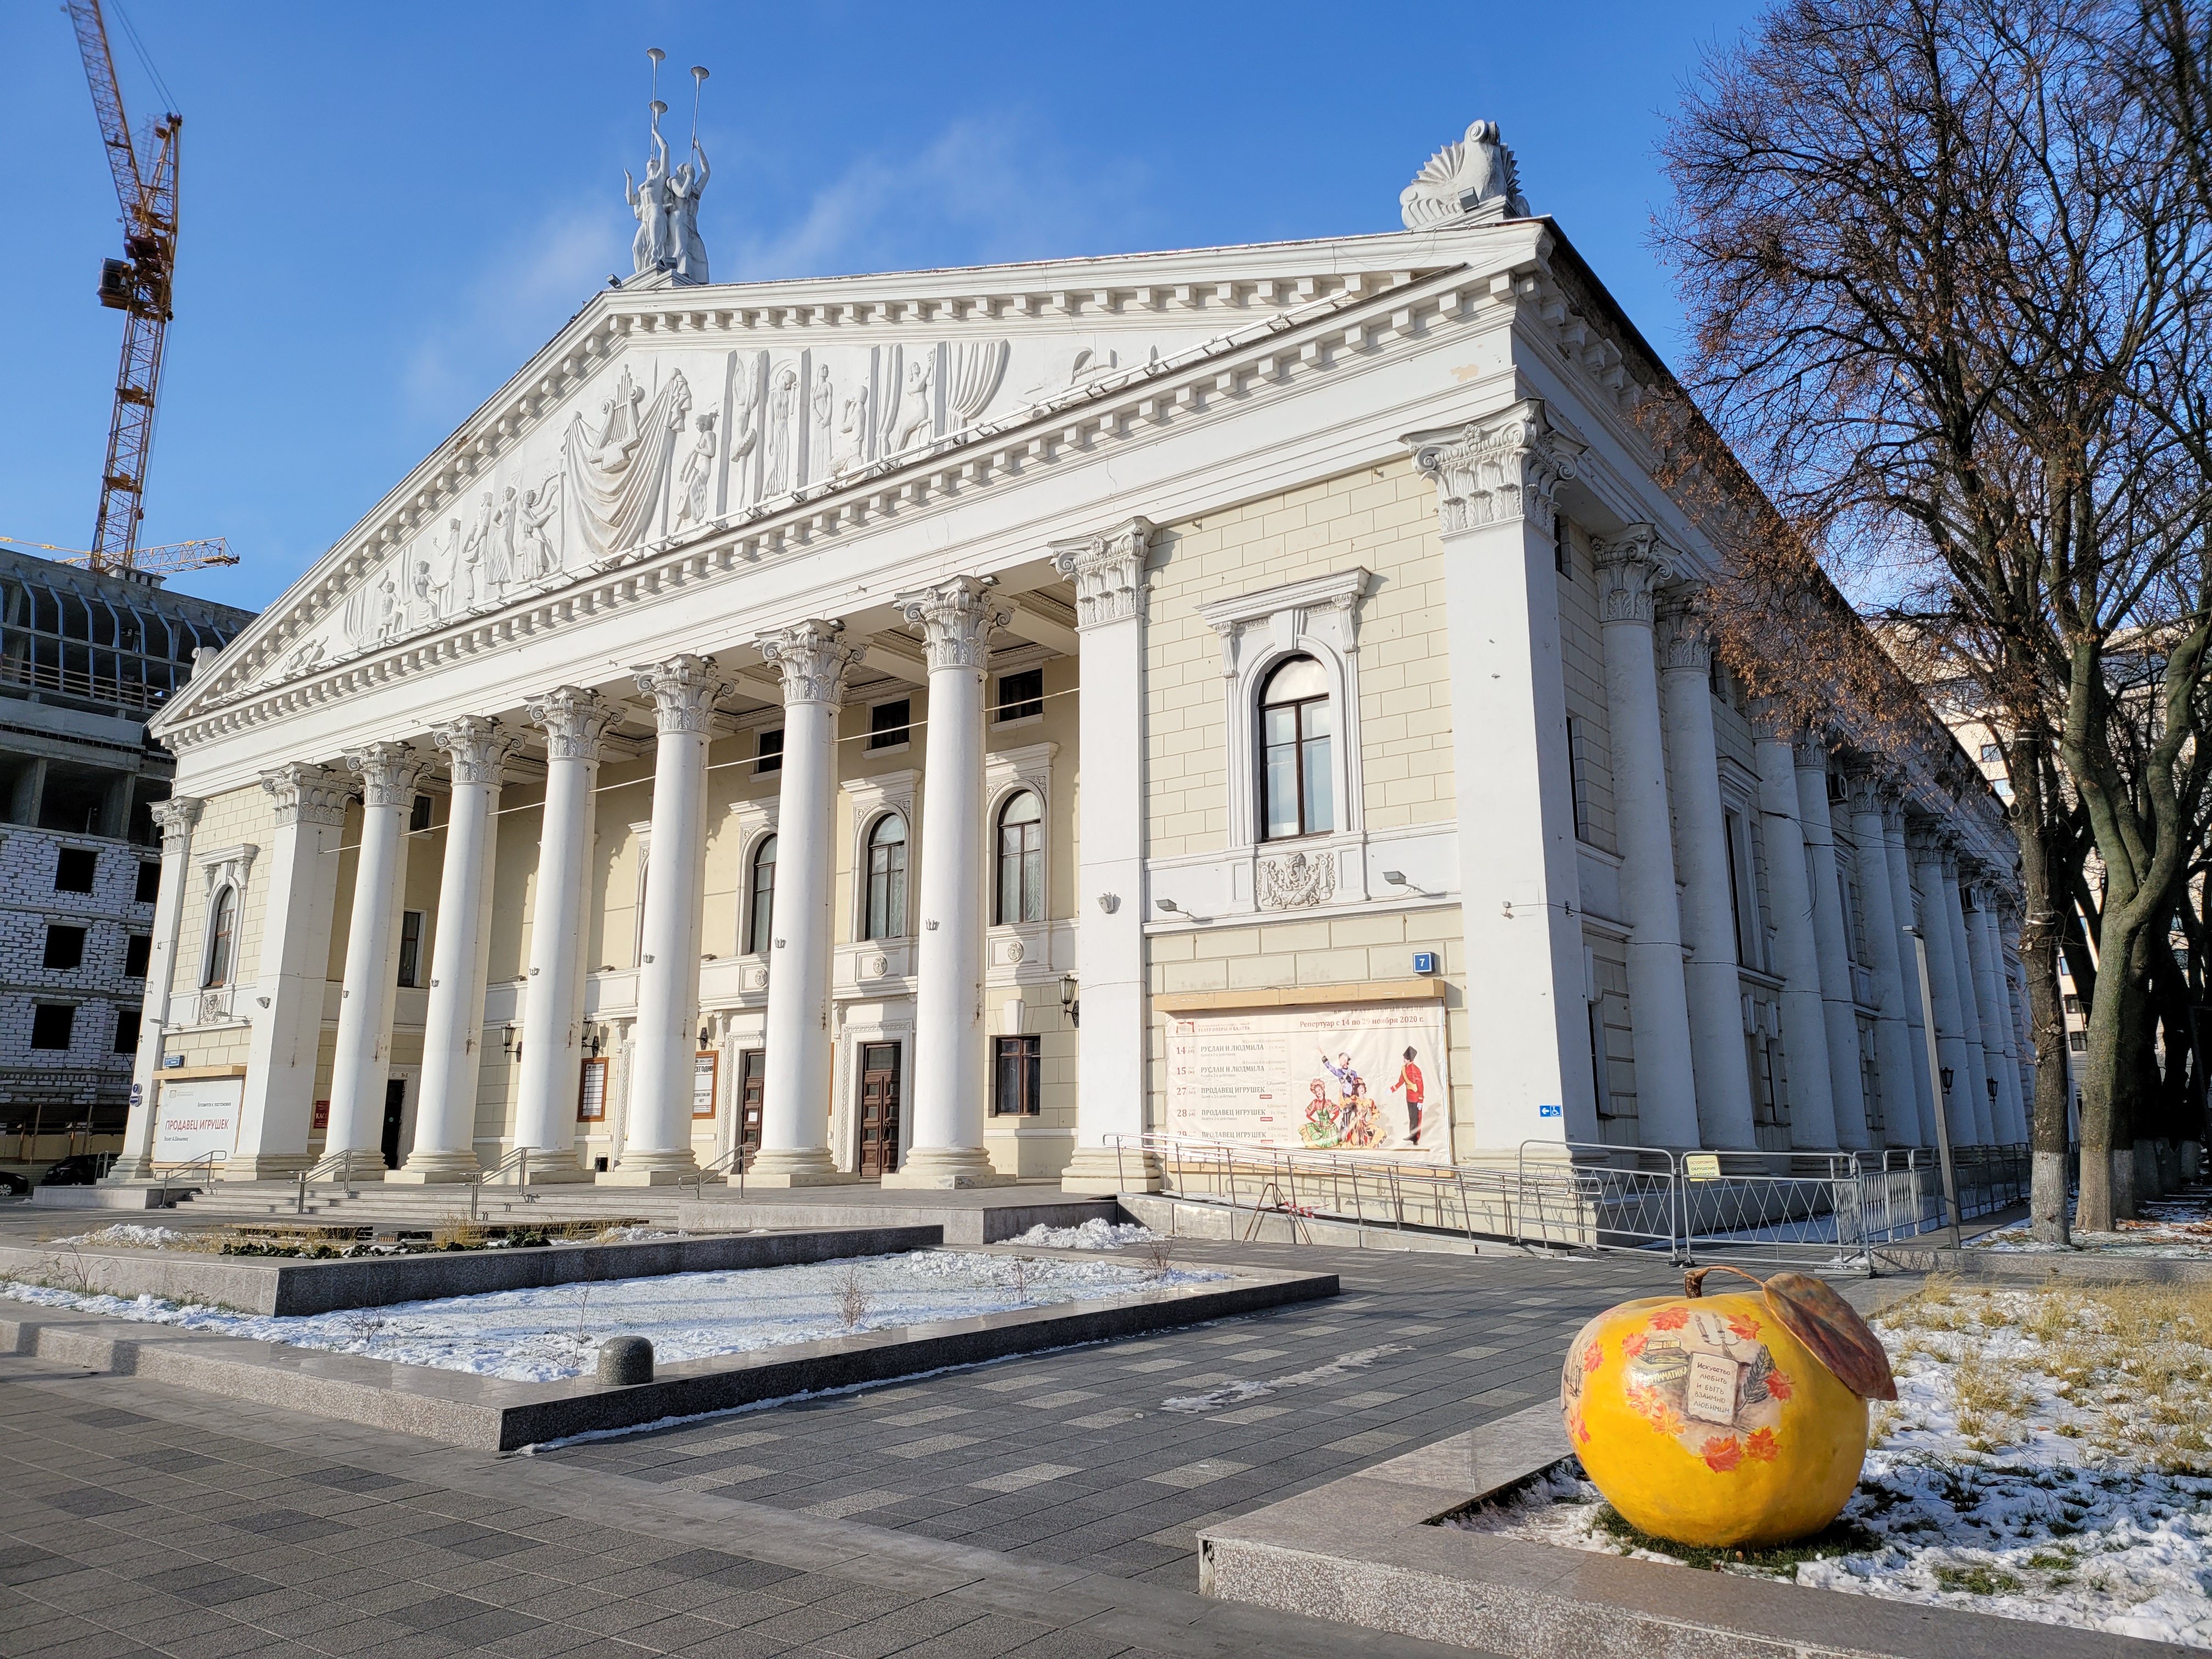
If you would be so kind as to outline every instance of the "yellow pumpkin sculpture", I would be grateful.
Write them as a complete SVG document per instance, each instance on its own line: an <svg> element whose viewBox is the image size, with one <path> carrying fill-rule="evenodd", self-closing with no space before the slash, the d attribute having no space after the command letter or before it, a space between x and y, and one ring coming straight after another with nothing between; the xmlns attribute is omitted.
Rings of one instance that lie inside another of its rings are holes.
<svg viewBox="0 0 2212 1659"><path fill-rule="evenodd" d="M1897 1398L1886 1352L1857 1314L1822 1280L1788 1272L1762 1282L1744 1273L1756 1291L1705 1296L1702 1284L1710 1268L1687 1273L1685 1296L1625 1303L1591 1320L1571 1342L1562 1372L1561 1404L1568 1435L1589 1478L1626 1520L1652 1536L1705 1547L1768 1547L1820 1532L1839 1513L1856 1486L1868 1440L1868 1400Z"/></svg>

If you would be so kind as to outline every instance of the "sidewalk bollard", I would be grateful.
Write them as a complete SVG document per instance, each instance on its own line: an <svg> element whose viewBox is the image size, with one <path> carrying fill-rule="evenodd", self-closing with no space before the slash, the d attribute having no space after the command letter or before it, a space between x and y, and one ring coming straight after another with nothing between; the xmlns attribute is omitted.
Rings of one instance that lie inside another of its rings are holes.
<svg viewBox="0 0 2212 1659"><path fill-rule="evenodd" d="M653 1348L649 1340L633 1336L611 1338L601 1345L598 1355L597 1378L601 1385L635 1385L653 1380Z"/></svg>

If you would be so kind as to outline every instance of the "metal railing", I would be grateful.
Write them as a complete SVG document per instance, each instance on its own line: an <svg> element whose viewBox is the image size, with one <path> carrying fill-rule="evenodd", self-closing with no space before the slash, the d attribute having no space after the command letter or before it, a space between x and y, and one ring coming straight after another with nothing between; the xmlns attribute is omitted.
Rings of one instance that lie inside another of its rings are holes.
<svg viewBox="0 0 2212 1659"><path fill-rule="evenodd" d="M1231 1212L1231 1235L1251 1237L1267 1215L1286 1218L1293 1237L1310 1237L1314 1221L1349 1224L1363 1244L1369 1231L1461 1237L1541 1249L1636 1250L1680 1262L1729 1258L1867 1272L1874 1249L1948 1226L1936 1153L1929 1148L1810 1154L1777 1152L1675 1152L1656 1148L1532 1140L1521 1144L1510 1164L1430 1164L1148 1133L1111 1137L1124 1190L1148 1166L1159 1173L1164 1194L1180 1200L1221 1206ZM1955 1158L1961 1218L1994 1212L2024 1200L2029 1173L2026 1147L1961 1148Z"/></svg>
<svg viewBox="0 0 2212 1659"><path fill-rule="evenodd" d="M469 1182L469 1214L471 1221L479 1220L482 1190L487 1184L502 1181L511 1174L526 1202L533 1200L527 1190L529 1160L533 1148L525 1146L514 1147L495 1164L482 1170Z"/></svg>
<svg viewBox="0 0 2212 1659"><path fill-rule="evenodd" d="M160 1172L162 1207L169 1207L172 1202L170 1193L173 1186L179 1184L196 1169L200 1170L207 1185L216 1184L219 1178L216 1172L217 1165L227 1156L222 1152L210 1151Z"/></svg>
<svg viewBox="0 0 2212 1659"><path fill-rule="evenodd" d="M344 1188L348 1198L359 1195L354 1189L351 1171L356 1159L373 1157L380 1167L382 1153L348 1148L329 1154L307 1169L299 1171L296 1177L295 1214L306 1215L309 1189L319 1182L327 1182Z"/></svg>
<svg viewBox="0 0 2212 1659"><path fill-rule="evenodd" d="M721 1175L726 1185L728 1174L734 1169L738 1195L744 1196L747 1153L757 1149L746 1147L741 1144L728 1150L698 1168L695 1175L695 1194L703 1202L705 1183L711 1176Z"/></svg>

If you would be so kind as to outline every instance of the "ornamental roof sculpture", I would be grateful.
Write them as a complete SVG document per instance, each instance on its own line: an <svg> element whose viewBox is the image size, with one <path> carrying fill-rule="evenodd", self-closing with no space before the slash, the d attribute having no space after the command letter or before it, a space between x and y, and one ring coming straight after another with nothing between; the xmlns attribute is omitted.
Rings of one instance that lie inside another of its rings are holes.
<svg viewBox="0 0 2212 1659"><path fill-rule="evenodd" d="M698 208L711 173L697 136L698 101L709 70L696 64L690 70L695 84L695 104L689 158L671 169L669 147L659 124L669 106L657 97L657 70L666 55L656 46L647 52L653 66L654 95L649 100L649 153L641 182L624 170L625 198L639 225L633 241L633 282L666 272L666 280L682 286L703 285L709 282L708 258L697 226Z"/></svg>
<svg viewBox="0 0 2212 1659"><path fill-rule="evenodd" d="M1487 120L1476 120L1467 130L1462 141L1446 145L1432 156L1401 195L1401 220L1406 228L1416 230L1459 218L1489 219L1529 216L1530 209L1521 191L1513 153L1504 145L1498 125Z"/></svg>

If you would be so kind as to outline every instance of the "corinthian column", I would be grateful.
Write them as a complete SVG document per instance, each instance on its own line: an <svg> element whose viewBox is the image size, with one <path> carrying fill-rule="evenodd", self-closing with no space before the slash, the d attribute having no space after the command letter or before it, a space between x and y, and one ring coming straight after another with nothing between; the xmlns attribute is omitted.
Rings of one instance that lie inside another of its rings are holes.
<svg viewBox="0 0 2212 1659"><path fill-rule="evenodd" d="M1893 927L1897 937L1905 1010L1911 1060L1911 1071L1918 1123L1917 1139L1920 1146L1934 1146L1936 1139L1935 1083L1929 1074L1927 1030L1931 1013L1923 1004L1917 957L1905 930L1918 927L1899 789L1893 781L1882 791L1882 828Z"/></svg>
<svg viewBox="0 0 2212 1659"><path fill-rule="evenodd" d="M1662 599L1657 611L1660 682L1668 732L1668 769L1682 892L1681 916L1691 954L1684 968L1701 1144L1711 1147L1750 1149L1757 1143L1745 1043L1735 911L1711 708L1710 644L1692 611L1689 595L1677 588Z"/></svg>
<svg viewBox="0 0 2212 1659"><path fill-rule="evenodd" d="M456 1182L471 1178L480 1168L473 1146L494 891L493 878L503 763L519 740L490 718L463 717L431 731L435 748L448 754L452 787L424 1030L422 1072L415 1135L408 1161L388 1178L404 1182Z"/></svg>
<svg viewBox="0 0 2212 1659"><path fill-rule="evenodd" d="M1791 1143L1796 1148L1827 1149L1837 1146L1826 1024L1822 1001L1820 950L1815 934L1790 720L1787 711L1763 701L1755 711L1756 747L1761 785L1760 810L1776 936L1776 967L1785 983L1780 999L1788 1073Z"/></svg>
<svg viewBox="0 0 2212 1659"><path fill-rule="evenodd" d="M1856 1149L1870 1146L1863 1087L1850 959L1848 921L1844 913L1827 797L1828 745L1817 735L1800 734L1795 746L1796 779L1799 799L1799 825L1806 847L1813 924L1823 1005L1836 1146Z"/></svg>
<svg viewBox="0 0 2212 1659"><path fill-rule="evenodd" d="M1454 1131L1457 1149L1505 1152L1533 1140L1595 1140L1598 1136L1589 1045L1576 822L1561 654L1555 551L1555 497L1582 447L1553 429L1543 403L1531 399L1455 428L1407 434L1417 469L1437 486L1453 730L1481 734L1482 762L1453 768L1466 933L1464 996L1471 1044L1485 1058L1480 1112Z"/></svg>
<svg viewBox="0 0 2212 1659"><path fill-rule="evenodd" d="M1911 862L1918 875L1920 928L1929 957L1930 1012L1935 1023L1940 1065L1948 1079L1942 1103L1949 1138L1954 1146L1973 1145L1978 1138L1974 1115L1962 1087L1968 1076L1962 1030L1954 930L1946 917L1947 901L1941 845L1935 832L1918 824L1908 824L1906 840Z"/></svg>
<svg viewBox="0 0 2212 1659"><path fill-rule="evenodd" d="M1948 837L1940 862L1945 901L1942 908L1951 936L1951 960L1957 988L1964 1066L1954 1097L1962 1122L1971 1105L1974 1144L1997 1145L1998 1138L1986 1085L1988 1066L1983 1045L1980 996L1971 953L1960 878L1960 861L1956 842Z"/></svg>
<svg viewBox="0 0 2212 1659"><path fill-rule="evenodd" d="M401 923L407 853L406 824L422 759L405 744L382 741L346 755L347 764L362 779L363 810L332 1071L325 1156L344 1151L374 1153L381 1137L396 983L393 952ZM382 1180L385 1171L380 1161L372 1158L359 1179Z"/></svg>
<svg viewBox="0 0 2212 1659"><path fill-rule="evenodd" d="M597 692L566 685L526 704L526 717L546 732L547 770L521 1037L523 1046L514 1144L561 1155L530 1164L532 1182L589 1180L572 1158L582 1053L579 1039L585 981L582 957L599 739L619 712L603 704Z"/></svg>
<svg viewBox="0 0 2212 1659"><path fill-rule="evenodd" d="M962 577L900 602L904 616L923 633L929 668L928 708L924 769L917 974L914 1131L911 1149L896 1171L884 1177L884 1187L963 1188L1000 1182L983 1149L983 692L988 636L1007 618L982 580Z"/></svg>
<svg viewBox="0 0 2212 1659"><path fill-rule="evenodd" d="M829 1184L855 1178L836 1170L826 1142L832 1051L830 1027L836 724L849 672L866 648L842 640L842 623L812 619L758 638L761 654L782 676L786 736L779 787L771 939L768 943L769 991L761 1143L747 1178L757 1185L781 1187Z"/></svg>
<svg viewBox="0 0 2212 1659"><path fill-rule="evenodd" d="M340 843L350 787L345 777L319 767L293 763L262 775L273 807L273 845L251 1004L234 1004L251 1018L251 1039L235 1152L224 1167L227 1180L287 1177L308 1165L307 1141L317 1073Z"/></svg>
<svg viewBox="0 0 2212 1659"><path fill-rule="evenodd" d="M1621 888L1630 931L1626 963L1636 1066L1638 1139L1647 1146L1676 1147L1700 1145L1696 1084L1692 1066L1667 775L1654 652L1654 589L1670 568L1653 526L1640 524L1596 546L1596 568L1610 724L1617 838L1623 861Z"/></svg>
<svg viewBox="0 0 2212 1659"><path fill-rule="evenodd" d="M1887 842L1881 781L1875 775L1863 771L1850 775L1847 799L1857 855L1857 871L1873 976L1880 1006L1875 1026L1877 1075L1885 1106L1885 1140L1891 1145L1917 1144L1919 1138L1918 1093L1913 1078L1925 1067L1914 1062L1925 1048L1914 1049L1907 1015L1902 947L1905 942L1895 915Z"/></svg>
<svg viewBox="0 0 2212 1659"><path fill-rule="evenodd" d="M636 684L655 702L658 736L651 823L651 860L646 889L638 978L638 1013L627 1131L618 1165L608 1176L611 1185L672 1184L696 1168L691 1139L692 1085L696 1062L706 820L705 776L713 704L726 686L710 659L686 653L635 672Z"/></svg>
<svg viewBox="0 0 2212 1659"><path fill-rule="evenodd" d="M1061 1178L1064 1191L1101 1196L1125 1190L1158 1191L1163 1177L1158 1160L1107 1143L1142 1133L1146 1096L1143 791L1145 567L1152 524L1139 517L1101 537L1053 545L1054 565L1076 588L1082 688L1077 708L1085 787L1079 792L1078 964L1085 1013L1079 1058L1078 1124L1074 1157Z"/></svg>
<svg viewBox="0 0 2212 1659"><path fill-rule="evenodd" d="M149 808L161 835L160 884L154 910L149 960L146 974L139 1043L134 1059L131 1102L123 1153L105 1179L112 1183L143 1180L152 1177L154 1128L158 1118L155 1103L186 884L192 832L204 808L204 800L189 797L173 797Z"/></svg>

